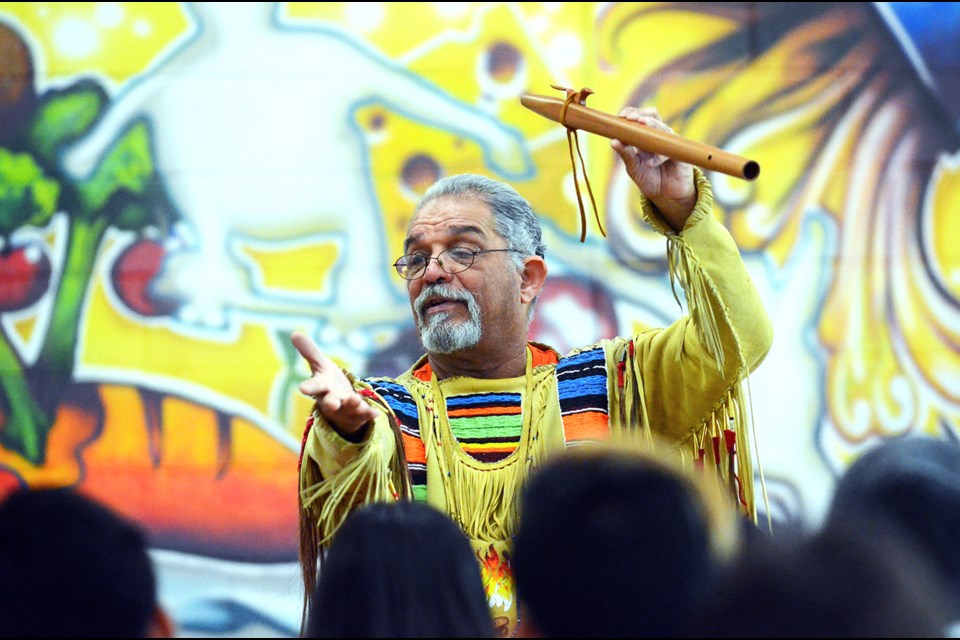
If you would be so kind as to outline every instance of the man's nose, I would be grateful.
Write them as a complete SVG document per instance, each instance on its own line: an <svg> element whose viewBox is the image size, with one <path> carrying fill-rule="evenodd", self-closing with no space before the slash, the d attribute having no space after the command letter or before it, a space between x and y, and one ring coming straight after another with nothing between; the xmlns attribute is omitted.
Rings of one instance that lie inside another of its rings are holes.
<svg viewBox="0 0 960 640"><path fill-rule="evenodd" d="M426 283L431 284L439 282L448 282L450 279L450 274L445 271L440 265L440 259L435 257L427 261L423 278Z"/></svg>

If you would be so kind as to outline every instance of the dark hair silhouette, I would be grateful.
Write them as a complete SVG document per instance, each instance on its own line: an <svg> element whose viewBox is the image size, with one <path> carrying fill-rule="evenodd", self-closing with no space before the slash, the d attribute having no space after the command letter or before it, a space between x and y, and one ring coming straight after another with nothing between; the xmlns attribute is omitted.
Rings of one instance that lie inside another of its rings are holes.
<svg viewBox="0 0 960 640"><path fill-rule="evenodd" d="M362 507L349 516L334 538L324 557L316 589L312 595L304 637L493 637L493 622L484 591L478 562L464 533L447 515L425 504L407 501L391 503L374 503Z"/></svg>
<svg viewBox="0 0 960 640"><path fill-rule="evenodd" d="M513 564L519 599L533 632L550 637L584 637L664 636L676 634L717 556L722 530L736 538L735 505L727 504L729 520L713 520L718 508L697 478L636 451L600 446L571 450L555 457L534 473L522 493L519 529L515 540Z"/></svg>
<svg viewBox="0 0 960 640"><path fill-rule="evenodd" d="M828 523L841 522L859 513L882 519L898 528L930 561L947 587L955 618L960 618L960 443L928 437L900 437L883 441L856 460L838 480L828 515Z"/></svg>
<svg viewBox="0 0 960 640"><path fill-rule="evenodd" d="M845 522L833 524L813 533L800 532L779 537L753 539L733 563L722 570L699 606L691 612L691 625L683 634L692 637L944 637L949 618L939 583L911 546L893 530L885 531L885 523L854 517Z"/></svg>
<svg viewBox="0 0 960 640"><path fill-rule="evenodd" d="M68 488L16 490L0 503L0 582L3 594L0 603L0 637L146 637L158 607L155 576L144 535L138 527L102 505Z"/></svg>

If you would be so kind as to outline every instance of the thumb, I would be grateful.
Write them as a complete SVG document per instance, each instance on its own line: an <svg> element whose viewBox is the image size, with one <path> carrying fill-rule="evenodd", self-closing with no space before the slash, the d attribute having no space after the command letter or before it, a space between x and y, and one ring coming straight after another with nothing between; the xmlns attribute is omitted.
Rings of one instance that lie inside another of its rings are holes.
<svg viewBox="0 0 960 640"><path fill-rule="evenodd" d="M639 164L639 160L637 155L632 148L618 140L613 139L610 144L611 148L617 153L622 160L628 173L632 175L633 172Z"/></svg>

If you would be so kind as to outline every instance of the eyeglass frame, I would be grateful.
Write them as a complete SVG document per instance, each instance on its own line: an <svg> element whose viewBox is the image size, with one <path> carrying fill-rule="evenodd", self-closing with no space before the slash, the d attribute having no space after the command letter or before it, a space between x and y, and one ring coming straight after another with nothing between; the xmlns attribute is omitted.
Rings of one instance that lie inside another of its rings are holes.
<svg viewBox="0 0 960 640"><path fill-rule="evenodd" d="M431 260L436 260L441 269L446 273L452 275L464 272L472 267L475 263L477 255L495 252L515 252L523 255L523 252L517 249L510 248L492 249L470 250L459 247L454 247L444 250L435 256L429 256L419 253L404 254L392 264L400 277L409 281L416 280L424 277L428 266ZM471 259L470 264L465 266L455 259L451 258L452 262L457 265L463 267L455 271L451 271L445 267L440 257L452 251L461 251L471 255ZM405 264L401 265L401 259L415 257L423 258L424 262L422 270L417 276L409 277L400 271L401 269L410 266Z"/></svg>

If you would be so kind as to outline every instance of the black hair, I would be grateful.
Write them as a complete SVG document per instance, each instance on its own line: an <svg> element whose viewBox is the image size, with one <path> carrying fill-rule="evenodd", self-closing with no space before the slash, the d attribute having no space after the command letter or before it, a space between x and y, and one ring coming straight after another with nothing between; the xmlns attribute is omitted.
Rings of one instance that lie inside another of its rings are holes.
<svg viewBox="0 0 960 640"><path fill-rule="evenodd" d="M884 440L862 455L847 469L837 482L828 514L829 523L841 522L859 513L883 519L896 528L927 557L944 582L953 605L955 617L960 618L960 490L960 442L922 436L903 436Z"/></svg>
<svg viewBox="0 0 960 640"><path fill-rule="evenodd" d="M521 496L519 526L514 545L513 565L519 598L535 630L547 636L589 637L672 636L688 613L705 573L711 569L712 550L705 505L690 484L674 470L638 456L600 448L593 451L575 450L552 459L532 475Z"/></svg>
<svg viewBox="0 0 960 640"><path fill-rule="evenodd" d="M0 608L0 637L145 637L157 606L156 578L145 535L139 526L94 500L68 488L25 488L14 491L0 505L0 582L3 592Z"/></svg>
<svg viewBox="0 0 960 640"><path fill-rule="evenodd" d="M447 515L425 504L408 501L367 504L350 515L333 539L323 561L316 589L312 595L304 637L494 637L493 621L484 590L478 561L465 534Z"/></svg>
<svg viewBox="0 0 960 640"><path fill-rule="evenodd" d="M812 638L817 637L944 637L950 618L939 582L912 546L884 521L875 521L862 513L841 522L830 523L812 534L807 532L754 540L713 582L701 605L691 612L691 627L684 632L691 637L769 638L774 637Z"/></svg>

